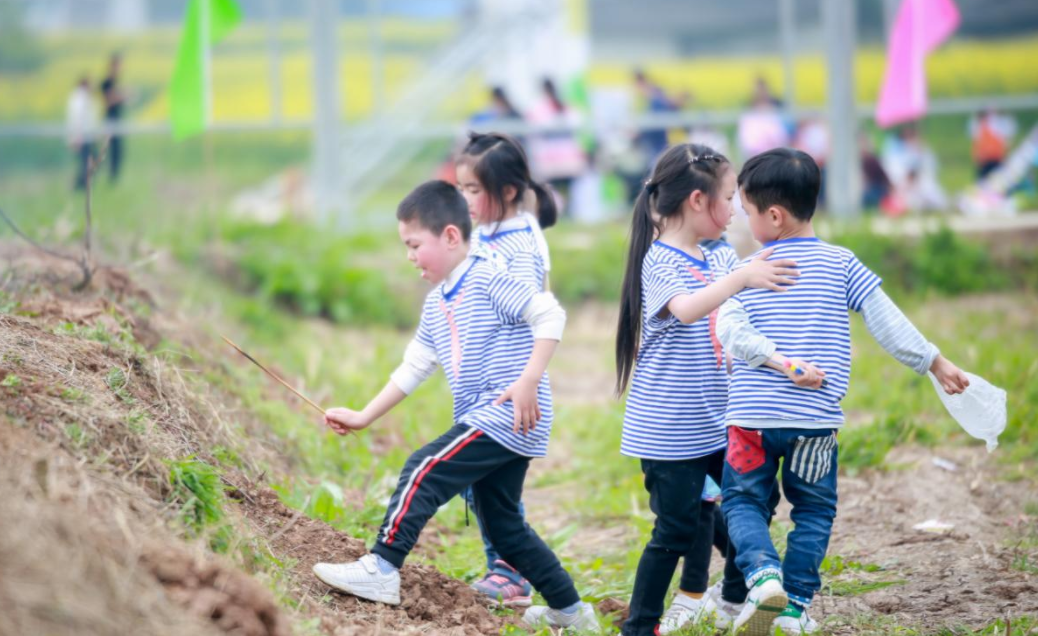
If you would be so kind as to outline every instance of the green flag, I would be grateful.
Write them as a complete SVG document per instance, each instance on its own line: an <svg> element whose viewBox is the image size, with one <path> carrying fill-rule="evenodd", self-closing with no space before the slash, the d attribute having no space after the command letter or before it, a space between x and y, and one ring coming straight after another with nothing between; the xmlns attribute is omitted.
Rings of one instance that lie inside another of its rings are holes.
<svg viewBox="0 0 1038 636"><path fill-rule="evenodd" d="M209 48L229 33L241 21L241 11L234 0L190 0L187 10L175 66L169 88L171 125L174 138L180 140L203 131L208 122L208 95L211 90L211 78L208 69Z"/></svg>

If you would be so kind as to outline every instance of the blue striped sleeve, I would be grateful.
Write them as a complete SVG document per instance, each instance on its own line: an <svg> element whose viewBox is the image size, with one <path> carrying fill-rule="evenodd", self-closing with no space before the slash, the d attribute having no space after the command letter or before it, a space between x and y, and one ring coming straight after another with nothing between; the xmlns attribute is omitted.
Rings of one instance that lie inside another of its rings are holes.
<svg viewBox="0 0 1038 636"><path fill-rule="evenodd" d="M515 324L523 322L523 310L538 290L530 285L515 278L507 272L499 270L491 274L487 284L487 291L491 304L504 324Z"/></svg>
<svg viewBox="0 0 1038 636"><path fill-rule="evenodd" d="M718 269L715 275L715 280L731 272L739 262L738 257L733 247L726 243L720 243L714 250L717 257Z"/></svg>
<svg viewBox="0 0 1038 636"><path fill-rule="evenodd" d="M660 313L675 296L689 293L688 285L682 279L680 273L675 265L666 259L651 260L647 259L644 266L648 268L643 277L644 315L649 322Z"/></svg>
<svg viewBox="0 0 1038 636"><path fill-rule="evenodd" d="M515 253L511 260L507 265L508 272L515 278L533 286L539 290L543 288L544 284L544 271L543 266L539 264L540 258L531 252L521 251Z"/></svg>
<svg viewBox="0 0 1038 636"><path fill-rule="evenodd" d="M848 249L845 262L846 272L846 298L848 308L860 313L864 300L881 284L882 279L870 270L852 253Z"/></svg>
<svg viewBox="0 0 1038 636"><path fill-rule="evenodd" d="M436 348L434 335L430 321L429 313L431 309L431 300L427 297L426 303L424 304L419 323L415 334L415 338L419 343L432 349ZM434 293L439 293L434 290Z"/></svg>

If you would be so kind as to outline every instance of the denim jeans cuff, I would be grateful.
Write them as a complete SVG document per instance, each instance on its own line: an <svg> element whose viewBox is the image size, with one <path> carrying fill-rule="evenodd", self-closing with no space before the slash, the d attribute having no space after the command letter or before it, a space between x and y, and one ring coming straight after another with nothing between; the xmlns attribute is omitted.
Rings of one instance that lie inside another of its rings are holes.
<svg viewBox="0 0 1038 636"><path fill-rule="evenodd" d="M790 602L794 603L806 609L810 607L813 596L813 592L807 592L805 595L805 590L800 589L795 587L791 590L789 585L784 585Z"/></svg>
<svg viewBox="0 0 1038 636"><path fill-rule="evenodd" d="M746 580L747 588L751 588L760 580L768 576L774 576L781 580L782 576L781 570L778 565L766 564L757 568L747 575Z"/></svg>

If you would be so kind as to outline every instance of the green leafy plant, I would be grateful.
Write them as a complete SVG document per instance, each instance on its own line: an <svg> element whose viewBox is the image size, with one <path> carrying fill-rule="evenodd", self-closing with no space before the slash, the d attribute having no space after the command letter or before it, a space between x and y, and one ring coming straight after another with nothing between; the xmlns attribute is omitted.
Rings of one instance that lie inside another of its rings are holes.
<svg viewBox="0 0 1038 636"><path fill-rule="evenodd" d="M224 520L225 488L217 469L193 457L167 462L170 468L169 477L170 499L180 505L180 520L195 533Z"/></svg>

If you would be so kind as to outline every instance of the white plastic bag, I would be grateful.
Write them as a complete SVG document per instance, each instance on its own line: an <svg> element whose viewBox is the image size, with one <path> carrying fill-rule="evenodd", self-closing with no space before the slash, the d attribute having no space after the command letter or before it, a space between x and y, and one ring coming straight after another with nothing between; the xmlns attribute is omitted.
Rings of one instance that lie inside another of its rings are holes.
<svg viewBox="0 0 1038 636"><path fill-rule="evenodd" d="M969 435L986 442L988 452L992 452L998 445L998 437L1005 429L1007 420L1006 391L991 384L979 376L966 372L970 385L962 394L950 395L945 392L937 378L932 373L928 374L942 402L950 414Z"/></svg>

